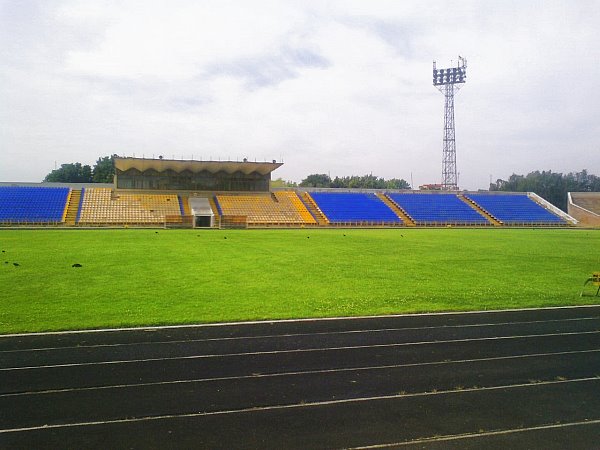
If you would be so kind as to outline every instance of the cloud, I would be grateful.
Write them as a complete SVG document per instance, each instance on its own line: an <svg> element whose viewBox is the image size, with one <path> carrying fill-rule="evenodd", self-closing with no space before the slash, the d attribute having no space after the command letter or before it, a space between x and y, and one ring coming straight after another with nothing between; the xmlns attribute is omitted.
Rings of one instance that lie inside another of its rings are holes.
<svg viewBox="0 0 600 450"><path fill-rule="evenodd" d="M246 57L229 62L221 62L206 69L205 78L213 78L221 76L230 76L242 78L249 89L266 87L278 84L286 80L298 77L302 68L317 68L324 69L328 67L329 63L324 57L309 49L288 47L280 49L277 53L251 58Z"/></svg>
<svg viewBox="0 0 600 450"><path fill-rule="evenodd" d="M468 58L468 81L456 97L457 156L461 185L471 189L487 187L490 173L496 178L539 169L566 171L587 169L600 175L600 154L597 142L600 98L594 85L599 57L597 24L600 14L593 2L546 2L541 10L536 2L508 1L494 4L476 1L441 2L355 1L256 1L58 1L0 2L0 145L0 180L38 181L58 162L93 163L98 156L115 153L133 155L271 160L283 158L286 164L273 175L298 181L310 173L330 172L332 176L371 173L388 178L414 178L415 185L440 181L444 98L431 84L431 63L435 58L441 68L461 54Z"/></svg>
<svg viewBox="0 0 600 450"><path fill-rule="evenodd" d="M127 2L116 8L111 8L111 13L101 44L94 49L69 51L67 55L66 70L76 73L85 73L110 77L135 79L148 76L175 80L189 78L202 73L204 68L224 59L231 60L252 58L277 45L287 31L287 24L281 20L287 11L278 7L276 2L263 4L263 8L257 8L246 2L162 2L151 1L147 2ZM88 12L87 17L106 12L94 10ZM269 14L265 14L265 8L269 8Z"/></svg>

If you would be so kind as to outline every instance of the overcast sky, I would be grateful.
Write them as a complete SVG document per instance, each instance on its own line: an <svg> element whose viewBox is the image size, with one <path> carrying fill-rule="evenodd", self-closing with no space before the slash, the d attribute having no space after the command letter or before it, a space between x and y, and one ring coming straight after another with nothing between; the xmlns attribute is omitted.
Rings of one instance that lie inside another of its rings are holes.
<svg viewBox="0 0 600 450"><path fill-rule="evenodd" d="M350 1L174 0L106 1L0 0L0 181L39 181L58 164L77 161L91 166L100 155L225 160L283 160L284 164L272 177L299 181L313 172L336 176L372 174L386 178L405 178L410 184L440 183L441 177L444 96L432 86L432 60L437 60L439 69L456 63L458 54L468 58L467 82L455 97L457 164L461 189L487 188L490 180L542 169L565 173L585 169L600 176L600 1L502 1L444 1L366 0Z"/></svg>

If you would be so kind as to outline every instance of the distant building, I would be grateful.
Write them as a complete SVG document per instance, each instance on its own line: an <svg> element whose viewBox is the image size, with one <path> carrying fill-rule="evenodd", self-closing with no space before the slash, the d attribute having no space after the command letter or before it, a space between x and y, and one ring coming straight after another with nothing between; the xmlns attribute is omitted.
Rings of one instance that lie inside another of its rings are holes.
<svg viewBox="0 0 600 450"><path fill-rule="evenodd" d="M419 190L432 190L439 191L443 190L443 185L441 184L426 184L419 186Z"/></svg>

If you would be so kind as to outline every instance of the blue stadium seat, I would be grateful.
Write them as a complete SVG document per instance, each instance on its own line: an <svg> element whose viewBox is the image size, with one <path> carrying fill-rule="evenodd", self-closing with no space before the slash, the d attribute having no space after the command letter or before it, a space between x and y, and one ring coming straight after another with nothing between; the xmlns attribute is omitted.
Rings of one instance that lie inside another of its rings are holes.
<svg viewBox="0 0 600 450"><path fill-rule="evenodd" d="M485 225L490 223L484 217L463 201L458 198L456 194L440 193L430 193L425 194L415 193L391 193L387 196L398 205L418 224L449 224L472 225Z"/></svg>
<svg viewBox="0 0 600 450"><path fill-rule="evenodd" d="M465 196L476 203L486 211L497 219L506 224L562 224L566 223L563 219L549 211L536 202L531 199L526 195L522 194L469 194Z"/></svg>
<svg viewBox="0 0 600 450"><path fill-rule="evenodd" d="M346 223L367 222L379 224L388 223L402 224L401 219L380 199L374 193L344 193L312 192L310 195L331 223Z"/></svg>
<svg viewBox="0 0 600 450"><path fill-rule="evenodd" d="M62 222L65 209L70 190L69 188L39 187L7 186L0 186L0 222L7 223L55 223Z"/></svg>

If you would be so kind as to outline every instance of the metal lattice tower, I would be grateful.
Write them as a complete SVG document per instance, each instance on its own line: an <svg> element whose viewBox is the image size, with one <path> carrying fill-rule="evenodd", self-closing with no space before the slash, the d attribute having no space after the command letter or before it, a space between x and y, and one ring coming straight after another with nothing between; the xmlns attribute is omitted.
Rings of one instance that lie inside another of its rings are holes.
<svg viewBox="0 0 600 450"><path fill-rule="evenodd" d="M445 96L444 120L443 156L442 161L442 190L458 190L458 180L456 162L455 126L454 115L454 95L466 81L466 71L467 63L466 59L459 56L457 67L437 70L435 60L433 63L433 85Z"/></svg>

